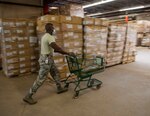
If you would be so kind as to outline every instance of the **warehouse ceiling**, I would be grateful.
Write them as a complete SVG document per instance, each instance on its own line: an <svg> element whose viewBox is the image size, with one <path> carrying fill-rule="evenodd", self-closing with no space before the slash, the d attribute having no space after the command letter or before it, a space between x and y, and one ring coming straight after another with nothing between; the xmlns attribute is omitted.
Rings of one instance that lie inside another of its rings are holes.
<svg viewBox="0 0 150 116"><path fill-rule="evenodd" d="M106 17L110 17L122 15L129 14L146 13L150 13L150 0L111 0L113 1L103 4L97 5L92 7L86 8L84 8L84 10L86 14L87 15L95 13L99 13L101 14L94 16L97 17L102 17L100 18ZM75 3L83 5L86 5L101 1L106 1L104 0L43 0L47 2L48 2L50 6L59 6L71 3ZM123 11L119 11L120 9L127 8L136 7L138 6L144 6L146 7L134 10Z"/></svg>

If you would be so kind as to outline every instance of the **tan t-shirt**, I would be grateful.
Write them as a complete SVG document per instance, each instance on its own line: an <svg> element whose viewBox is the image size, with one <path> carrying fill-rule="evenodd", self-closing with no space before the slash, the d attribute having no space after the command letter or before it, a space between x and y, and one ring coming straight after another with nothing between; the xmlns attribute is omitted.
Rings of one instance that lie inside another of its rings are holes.
<svg viewBox="0 0 150 116"><path fill-rule="evenodd" d="M50 33L45 33L47 34L44 34L41 40L41 53L42 55L46 54L50 54L53 55L54 49L49 45L53 42L55 42L55 37L49 34Z"/></svg>

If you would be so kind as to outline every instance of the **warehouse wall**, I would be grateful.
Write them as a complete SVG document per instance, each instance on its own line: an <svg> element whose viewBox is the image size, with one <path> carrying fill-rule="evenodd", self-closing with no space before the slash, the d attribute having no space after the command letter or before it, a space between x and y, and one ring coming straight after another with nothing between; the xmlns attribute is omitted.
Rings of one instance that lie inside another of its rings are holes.
<svg viewBox="0 0 150 116"><path fill-rule="evenodd" d="M37 5L41 5L41 4L43 0L0 0L1 1L8 2L19 3L28 4Z"/></svg>
<svg viewBox="0 0 150 116"><path fill-rule="evenodd" d="M137 16L137 20L149 20L150 22L150 15L146 14L142 14L144 15Z"/></svg>
<svg viewBox="0 0 150 116"><path fill-rule="evenodd" d="M43 9L39 7L23 6L8 4L4 4L0 3L0 18L30 18L37 17L42 15L42 11ZM41 4L41 0L25 0L27 1L19 0L15 0L12 2L16 3L21 3L25 4L38 5L40 6ZM0 0L3 1L7 2L11 2L13 1L11 0Z"/></svg>

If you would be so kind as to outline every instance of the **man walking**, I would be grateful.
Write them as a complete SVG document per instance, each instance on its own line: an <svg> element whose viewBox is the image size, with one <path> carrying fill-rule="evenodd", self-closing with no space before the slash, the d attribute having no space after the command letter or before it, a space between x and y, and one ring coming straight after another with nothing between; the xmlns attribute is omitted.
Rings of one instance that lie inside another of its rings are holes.
<svg viewBox="0 0 150 116"><path fill-rule="evenodd" d="M60 80L60 75L58 70L56 66L55 65L53 58L53 52L57 52L61 54L66 55L74 56L74 53L70 53L66 52L55 43L55 37L53 36L55 31L53 24L49 23L48 22L45 26L46 33L44 35L41 40L41 54L39 60L40 67L39 74L37 78L33 84L33 85L30 89L28 93L22 100L30 104L36 104L37 102L32 97L36 92L38 89L43 83L46 79L47 74L50 72L51 75L55 81L57 86L57 92L58 94L67 91L67 88L62 88Z"/></svg>

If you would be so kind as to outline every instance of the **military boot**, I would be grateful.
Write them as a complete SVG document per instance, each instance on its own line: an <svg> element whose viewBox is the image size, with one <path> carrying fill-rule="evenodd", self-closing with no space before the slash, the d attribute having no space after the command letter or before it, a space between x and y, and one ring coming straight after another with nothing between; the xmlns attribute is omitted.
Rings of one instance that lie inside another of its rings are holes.
<svg viewBox="0 0 150 116"><path fill-rule="evenodd" d="M23 101L31 105L38 103L37 102L37 101L32 98L32 95L26 95L23 99Z"/></svg>
<svg viewBox="0 0 150 116"><path fill-rule="evenodd" d="M61 85L58 85L57 88L57 94L58 94L68 91L68 88L62 88Z"/></svg>

